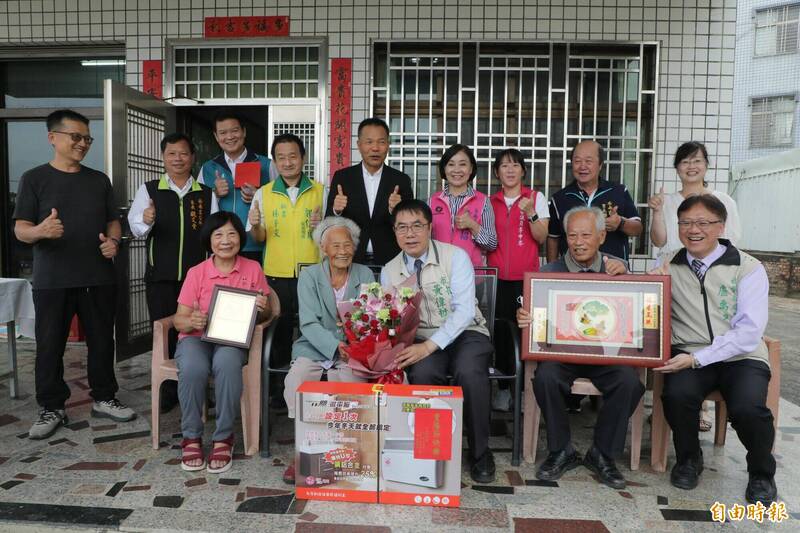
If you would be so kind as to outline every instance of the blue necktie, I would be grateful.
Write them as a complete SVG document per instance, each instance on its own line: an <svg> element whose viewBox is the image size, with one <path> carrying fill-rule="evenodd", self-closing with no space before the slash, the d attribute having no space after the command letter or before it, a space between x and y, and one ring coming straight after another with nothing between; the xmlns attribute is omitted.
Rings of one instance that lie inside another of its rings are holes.
<svg viewBox="0 0 800 533"><path fill-rule="evenodd" d="M421 274L423 263L421 259L416 259L414 263L415 271L416 272L418 288L421 288Z"/></svg>
<svg viewBox="0 0 800 533"><path fill-rule="evenodd" d="M703 262L697 259L693 259L691 265L694 272L700 281L702 282L705 274L705 266Z"/></svg>

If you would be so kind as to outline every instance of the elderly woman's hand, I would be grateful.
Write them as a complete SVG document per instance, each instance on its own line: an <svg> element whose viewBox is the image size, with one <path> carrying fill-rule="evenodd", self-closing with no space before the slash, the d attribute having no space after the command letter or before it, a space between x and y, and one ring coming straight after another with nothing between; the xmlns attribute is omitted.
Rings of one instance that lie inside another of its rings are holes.
<svg viewBox="0 0 800 533"><path fill-rule="evenodd" d="M349 357L347 354L346 349L347 345L343 342L339 342L338 348L339 360L346 363L348 361Z"/></svg>

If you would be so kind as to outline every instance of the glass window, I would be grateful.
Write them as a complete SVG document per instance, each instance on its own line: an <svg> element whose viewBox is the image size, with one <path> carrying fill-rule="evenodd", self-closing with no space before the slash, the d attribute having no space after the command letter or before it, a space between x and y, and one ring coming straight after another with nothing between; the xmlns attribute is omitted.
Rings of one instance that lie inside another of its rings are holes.
<svg viewBox="0 0 800 533"><path fill-rule="evenodd" d="M755 56L763 56L797 52L800 47L800 3L769 8L757 11L755 19Z"/></svg>
<svg viewBox="0 0 800 533"><path fill-rule="evenodd" d="M28 61L11 61L3 64L6 82L4 89L6 108L78 107L103 106L103 79L110 79L124 83L125 71L125 60L120 58L75 58L66 60Z"/></svg>
<svg viewBox="0 0 800 533"><path fill-rule="evenodd" d="M172 67L176 93L192 96L198 92L196 87L182 82L198 81L226 81L224 85L200 86L200 97L204 100L223 98L231 99L266 98L296 98L317 97L317 86L319 82L318 47L305 45L296 47L286 45L277 47L235 46L212 48L175 48ZM199 57L203 64L200 68L187 64ZM251 83L251 82L284 82L279 84Z"/></svg>
<svg viewBox="0 0 800 533"><path fill-rule="evenodd" d="M765 148L787 146L791 146L793 142L794 121L796 104L794 95L773 97L754 98L751 107L751 127L750 144L751 148Z"/></svg>
<svg viewBox="0 0 800 533"><path fill-rule="evenodd" d="M548 197L572 181L569 158L571 148L583 139L595 138L608 147L617 146L614 163L608 163L605 175L613 181L625 183L642 208L652 175L656 92L655 85L657 46L634 43L609 46L599 43L462 43L454 51L452 43L374 42L373 69L386 69L387 73L373 73L372 113L387 118L391 137L400 146L389 153L388 165L411 170L416 197L425 197L441 187L435 175L420 174L420 168L435 168L444 149L455 142L467 143L475 150L479 173L473 185L488 195L496 191L499 183L489 175L490 165L498 151L511 146L520 148L529 163L535 152L528 184L537 186ZM645 239L634 242L637 253L647 253ZM458 65L464 65L472 77L467 79Z"/></svg>

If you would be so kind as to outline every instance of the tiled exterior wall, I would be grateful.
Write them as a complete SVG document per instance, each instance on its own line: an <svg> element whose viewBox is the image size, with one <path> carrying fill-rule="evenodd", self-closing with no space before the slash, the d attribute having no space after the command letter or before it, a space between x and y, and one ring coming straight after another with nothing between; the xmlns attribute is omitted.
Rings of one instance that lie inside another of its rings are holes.
<svg viewBox="0 0 800 533"><path fill-rule="evenodd" d="M330 57L353 57L353 125L369 113L370 38L446 40L450 39L659 41L661 45L656 170L656 191L660 182L668 192L676 189L677 178L670 162L679 143L692 139L705 141L713 161L707 178L713 187L725 189L730 159L736 13L736 0L553 0L536 2L528 0L348 0L327 2L316 0L282 0L275 2L239 0L63 0L19 1L0 2L0 44L108 41L124 41L127 53L127 84L140 87L142 59L163 59L164 38L202 38L204 16L289 15L292 36L327 36ZM353 158L359 159L354 147Z"/></svg>
<svg viewBox="0 0 800 533"><path fill-rule="evenodd" d="M788 147L750 149L750 136L751 98L795 94L800 94L800 51L790 54L755 57L755 10L789 4L796 4L798 0L739 0L738 5L738 14L736 26L736 54L735 69L736 85L733 102L733 134L731 152L731 164L766 156L790 149L800 147L800 104L795 106L794 146Z"/></svg>

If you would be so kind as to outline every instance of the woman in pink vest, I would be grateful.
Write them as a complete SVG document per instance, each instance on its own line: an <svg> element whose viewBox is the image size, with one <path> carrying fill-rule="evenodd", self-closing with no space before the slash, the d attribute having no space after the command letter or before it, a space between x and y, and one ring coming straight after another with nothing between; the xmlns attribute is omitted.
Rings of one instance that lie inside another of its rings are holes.
<svg viewBox="0 0 800 533"><path fill-rule="evenodd" d="M496 307L496 317L515 321L515 313L518 306L517 298L522 295L524 272L539 272L539 245L545 242L548 232L549 209L544 195L523 185L527 174L523 154L517 149L506 149L497 155L493 164L493 171L503 188L491 196L491 204L496 224L498 247L488 255L488 265L498 268L498 281ZM512 340L498 336L496 340L496 362L498 369L505 373L514 373ZM499 391L493 398L493 408L500 410L509 410L511 402L507 381L500 381Z"/></svg>
<svg viewBox="0 0 800 533"><path fill-rule="evenodd" d="M485 254L494 250L497 246L497 237L495 231L494 215L488 197L482 193L474 190L471 183L477 172L477 162L470 148L456 143L445 151L438 165L440 176L444 181L443 190L436 193L430 198L429 203L433 214L432 231L433 239L452 244L465 250L470 257L474 266L486 266Z"/></svg>

